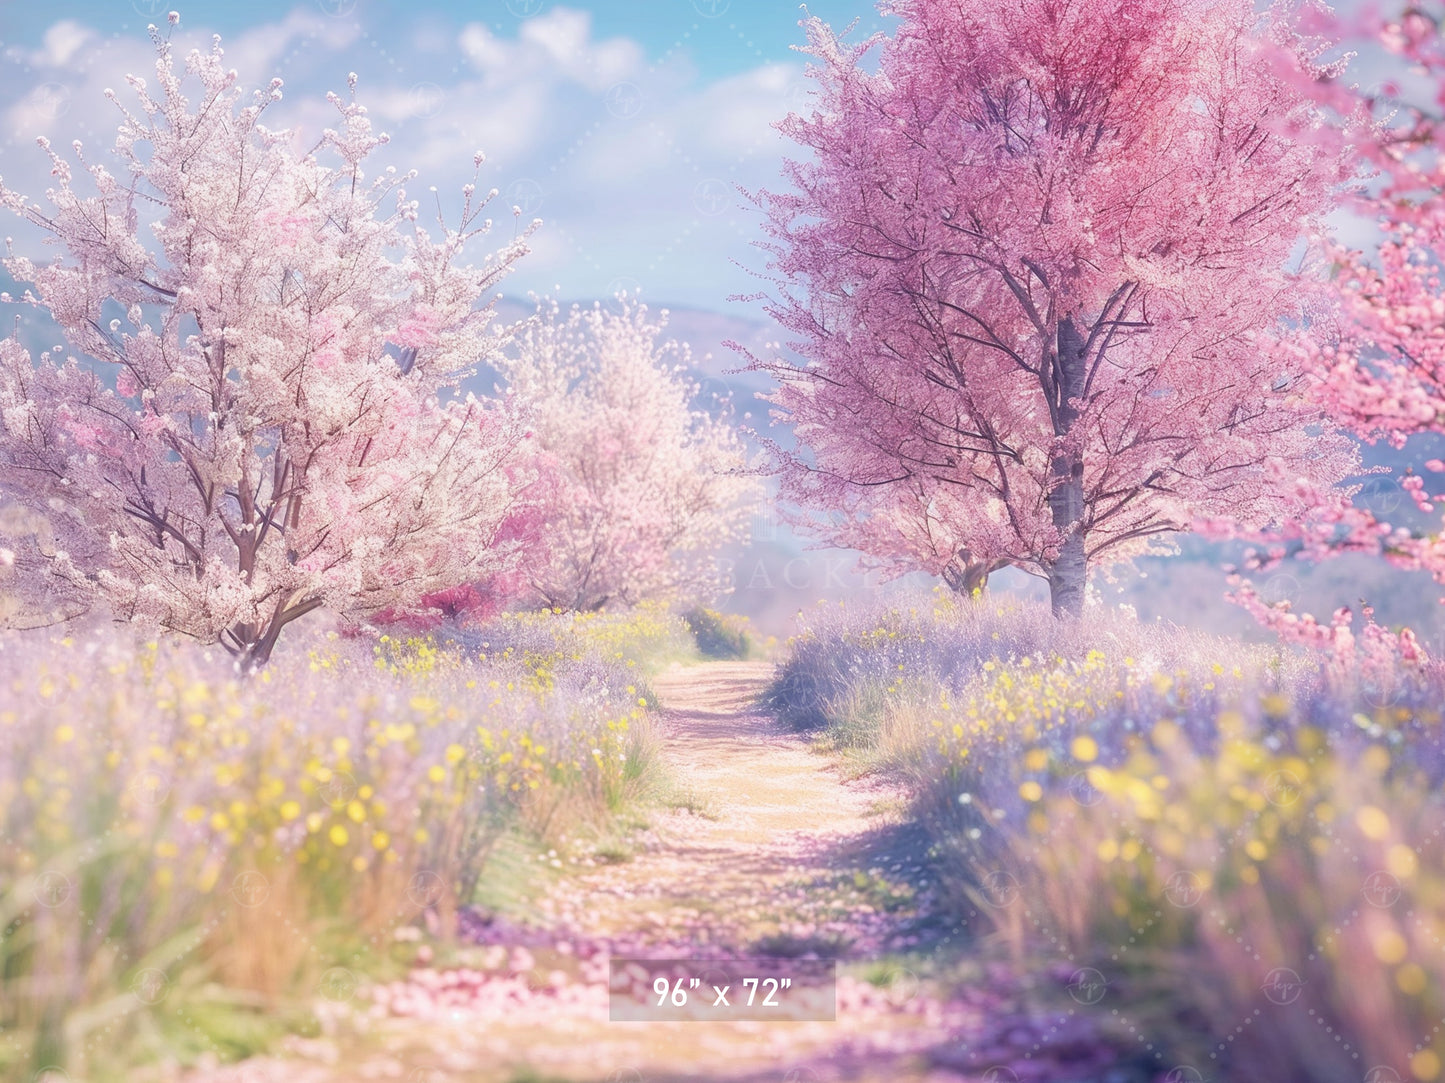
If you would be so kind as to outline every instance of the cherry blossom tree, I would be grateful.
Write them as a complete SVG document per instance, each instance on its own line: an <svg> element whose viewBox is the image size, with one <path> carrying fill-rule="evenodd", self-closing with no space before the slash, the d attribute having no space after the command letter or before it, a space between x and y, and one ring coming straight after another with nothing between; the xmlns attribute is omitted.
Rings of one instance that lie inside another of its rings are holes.
<svg viewBox="0 0 1445 1083"><path fill-rule="evenodd" d="M659 342L667 313L653 320L646 306L623 299L620 312L574 307L564 315L554 302L542 303L498 366L510 392L528 408L535 437L557 478L545 520L550 559L527 564L531 592L547 606L586 611L656 599L704 601L728 589L724 567L716 558L720 549L743 538L761 485L748 468L742 443L726 417L714 417L692 405L700 389L686 374L690 356L686 345Z"/></svg>
<svg viewBox="0 0 1445 1083"><path fill-rule="evenodd" d="M1337 20L1328 28L1334 33L1367 40L1393 57L1403 77L1364 89L1341 78L1308 84L1334 112L1338 124L1324 135L1344 136L1373 182L1354 192L1354 207L1378 225L1383 235L1374 250L1335 249L1336 275L1343 307L1337 341L1327 342L1320 355L1326 366L1326 393L1332 408L1367 438L1384 438L1400 448L1412 434L1440 430L1445 423L1445 297L1440 276L1445 234L1445 41L1441 32L1445 5L1412 5L1395 19L1373 11L1349 21ZM1407 96L1401 81L1408 80L1419 97Z"/></svg>
<svg viewBox="0 0 1445 1083"><path fill-rule="evenodd" d="M1390 57L1400 78L1364 87L1341 78L1301 81L1333 115L1334 124L1321 130L1322 140L1343 140L1370 181L1353 192L1352 209L1379 227L1379 243L1365 249L1333 248L1338 308L1333 334L1303 341L1306 364L1317 373L1317 395L1331 413L1366 442L1386 441L1399 450L1414 436L1445 433L1445 295L1440 274L1445 254L1445 41L1441 34L1445 5L1416 5L1389 17L1374 8L1346 19L1321 12L1322 32L1367 46ZM1270 557L1300 550L1313 557L1360 551L1380 553L1399 567L1427 570L1445 584L1445 544L1439 534L1381 522L1366 508L1353 508L1340 515L1323 514L1290 525ZM1426 492L1427 479L1410 469L1400 484L1420 512L1433 512L1440 497ZM1445 470L1445 463L1432 459L1422 465L1431 470Z"/></svg>
<svg viewBox="0 0 1445 1083"><path fill-rule="evenodd" d="M1278 8L1258 15L1247 0L897 0L897 34L847 46L817 18L805 21L817 90L810 116L790 115L779 128L813 155L786 168L791 191L758 193L769 239L768 312L789 331L805 365L752 358L781 383L770 402L799 438L797 450L773 449L783 495L800 507L797 518L832 542L864 545L874 557L971 582L1005 561L1048 579L1056 614L1080 612L1089 565L1127 557L1157 535L1189 529L1202 516L1265 524L1292 516L1348 472L1354 452L1327 424L1275 339L1304 303L1297 243L1319 227L1344 166L1306 134L1316 114L1280 61L1310 67L1310 52Z"/></svg>
<svg viewBox="0 0 1445 1083"><path fill-rule="evenodd" d="M1445 8L1436 2L1389 10L1374 5L1340 14L1323 7L1307 9L1309 30L1321 41L1340 42L1355 51L1323 73L1301 66L1291 73L1299 89L1319 103L1325 120L1312 136L1328 149L1344 148L1360 181L1348 189L1345 206L1376 229L1376 240L1357 250L1337 241L1330 244L1334 311L1319 321L1315 333L1295 340L1299 366L1312 376L1312 394L1333 417L1367 444L1383 442L1414 457L1398 484L1413 513L1383 521L1381 509L1322 501L1312 512L1261 531L1240 531L1239 524L1217 523L1220 534L1245 538L1259 546L1246 554L1245 569L1256 572L1275 568L1288 559L1320 560L1347 554L1378 555L1399 569L1427 571L1445 585L1445 531L1420 527L1442 498L1416 470L1445 471L1445 461L1407 452L1407 444L1445 431L1445 292L1440 283L1445 250L1445 74ZM1295 614L1289 601L1264 602L1241 576L1234 575L1230 597L1283 637L1347 654L1338 641L1320 633L1323 624L1309 614ZM1410 662L1424 656L1409 629L1399 632L1399 657ZM1351 610L1338 610L1331 623L1336 629L1352 618ZM1359 82L1383 65L1389 77Z"/></svg>
<svg viewBox="0 0 1445 1083"><path fill-rule="evenodd" d="M968 531L956 529L956 520L934 497L924 474L897 480L885 490L840 485L835 495L840 504L828 510L824 532L830 545L859 550L865 565L895 577L923 569L940 576L951 590L969 597L985 590L991 575L1012 563L1005 557L980 558L970 549ZM816 529L820 524L816 520L808 525Z"/></svg>
<svg viewBox="0 0 1445 1083"><path fill-rule="evenodd" d="M331 96L340 120L307 154L293 149L294 136L261 123L282 87L276 79L247 105L219 46L190 53L179 71L168 39L153 28L156 84L130 77L139 108L121 106L117 175L72 147L96 194L75 191L70 162L43 142L56 180L45 209L0 183L0 202L49 233L66 254L42 266L12 252L5 265L27 287L22 300L48 309L80 357L33 359L16 336L0 343L0 482L10 496L56 522L57 544L44 560L49 576L86 599L107 601L116 613L226 646L248 667L266 662L284 626L324 605L353 620L492 573L519 560L524 541L507 534L535 471L511 403L488 404L457 392L458 379L498 348L484 297L525 250L526 228L477 269L460 262L463 247L491 226L472 184L460 220L429 236L395 169L366 176L366 158L384 142L354 99Z"/></svg>

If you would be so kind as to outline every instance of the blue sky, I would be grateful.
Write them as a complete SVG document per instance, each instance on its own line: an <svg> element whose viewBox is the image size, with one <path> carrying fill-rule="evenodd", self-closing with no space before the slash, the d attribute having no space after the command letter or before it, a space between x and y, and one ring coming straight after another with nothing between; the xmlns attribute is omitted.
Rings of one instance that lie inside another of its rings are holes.
<svg viewBox="0 0 1445 1083"><path fill-rule="evenodd" d="M638 43L652 61L672 50L685 49L705 79L740 72L764 60L787 59L789 46L801 39L796 24L802 9L786 0L603 0L566 4L545 0L478 0L467 2L398 3L379 0L329 0L316 6L324 12L342 11L367 25L394 34L427 22L456 29L480 21L498 33L512 32L523 19L563 6L589 13L599 37L625 36ZM46 28L69 17L101 30L141 33L148 22L158 21L168 9L179 8L187 21L229 36L263 24L279 22L301 5L283 0L234 0L177 5L173 0L60 0L46 4L7 3L0 4L0 32L7 44L38 45ZM856 17L864 30L886 25L870 0L813 0L808 11L840 27Z"/></svg>
<svg viewBox="0 0 1445 1083"><path fill-rule="evenodd" d="M445 203L468 178L473 149L488 152L484 181L501 189L496 216L509 230L512 204L544 220L532 253L504 288L509 295L549 291L570 299L600 297L625 287L652 301L729 311L728 295L756 287L743 267L760 268L758 217L734 190L776 184L786 144L769 124L806 100L803 59L789 47L803 40L800 8L783 0L572 0L386 3L373 0L179 4L181 49L207 45L216 32L245 83L257 85L278 74L287 82L280 117L306 134L331 122L325 92L343 90L349 70L360 75L359 98L394 140L380 164L420 170L414 191L437 185ZM62 147L77 137L98 148L113 139L115 115L101 93L151 66L144 26L163 19L174 0L72 0L23 4L0 2L0 174L10 186L39 196L46 184L46 167L32 140L43 133ZM840 27L858 18L860 34L887 26L868 0L814 0L809 11Z"/></svg>
<svg viewBox="0 0 1445 1083"><path fill-rule="evenodd" d="M729 303L729 295L757 289L759 217L735 190L780 185L780 164L789 146L769 125L806 102L799 6L786 0L436 0L230 0L180 5L180 48L205 47L217 32L243 81L258 86L277 74L286 80L286 98L271 120L312 136L335 118L325 92L344 89L348 71L359 73L359 97L394 141L376 164L418 169L414 193L435 185L452 208L477 148L489 155L482 181L501 190L493 214L510 230L512 205L544 221L531 253L503 289L521 300L531 291L584 301L627 289L652 302L760 317L757 306ZM145 25L163 21L174 0L0 0L0 173L12 188L37 196L46 189L48 168L32 141L42 133L63 147L79 136L95 149L113 140L116 115L101 93L151 66ZM892 26L868 0L813 0L807 10L840 28L857 19L859 36Z"/></svg>

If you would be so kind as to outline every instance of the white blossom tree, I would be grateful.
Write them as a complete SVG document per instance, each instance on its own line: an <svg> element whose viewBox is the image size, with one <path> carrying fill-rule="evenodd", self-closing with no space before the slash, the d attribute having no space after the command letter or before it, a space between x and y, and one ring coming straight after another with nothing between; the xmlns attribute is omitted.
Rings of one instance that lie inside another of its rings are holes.
<svg viewBox="0 0 1445 1083"><path fill-rule="evenodd" d="M686 374L690 352L685 345L657 342L666 319L650 320L647 307L624 300L621 313L573 307L564 317L555 303L544 303L516 337L515 346L498 365L510 392L527 406L536 438L556 475L544 532L550 560L527 567L532 594L548 606L579 610L628 605L649 599L700 600L722 593L729 586L716 555L721 548L743 538L761 484L748 470L744 447L730 423L692 406L699 388Z"/></svg>
<svg viewBox="0 0 1445 1083"><path fill-rule="evenodd" d="M475 270L459 261L464 246L492 225L470 184L459 223L429 235L404 187L414 174L364 172L367 157L384 141L355 100L330 95L341 120L305 154L293 149L293 133L265 128L262 115L281 95L276 79L247 106L219 45L190 53L179 71L168 39L154 29L156 84L130 77L139 107L125 107L117 141L118 175L72 146L95 194L76 192L70 163L43 141L56 179L44 209L0 183L0 203L49 232L65 254L44 266L11 252L5 263L31 304L49 309L77 357L34 360L16 337L0 342L0 483L10 498L51 517L59 540L43 562L51 578L117 612L227 647L249 666L265 663L285 625L325 605L355 620L491 573L516 561L525 543L507 525L530 497L526 435L509 402L486 403L458 392L459 379L499 348L485 296L524 251L529 226Z"/></svg>

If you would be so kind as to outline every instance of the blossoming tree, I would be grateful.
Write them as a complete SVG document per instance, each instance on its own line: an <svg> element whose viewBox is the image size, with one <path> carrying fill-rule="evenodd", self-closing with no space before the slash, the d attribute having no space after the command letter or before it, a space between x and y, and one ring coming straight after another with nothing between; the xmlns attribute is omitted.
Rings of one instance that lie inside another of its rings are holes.
<svg viewBox="0 0 1445 1083"><path fill-rule="evenodd" d="M708 600L729 587L717 551L743 537L760 484L747 470L746 454L732 425L691 405L699 389L685 374L689 355L685 345L658 342L665 319L652 320L645 305L625 302L619 314L598 306L561 313L555 303L541 305L498 365L510 392L528 409L536 439L555 475L545 521L545 540L551 559L527 565L531 593L547 606L589 611L652 599Z"/></svg>
<svg viewBox="0 0 1445 1083"><path fill-rule="evenodd" d="M308 154L293 150L291 133L266 129L262 114L281 94L277 79L247 106L217 42L209 53L192 52L178 71L168 40L155 31L156 85L131 77L140 108L125 109L115 149L123 168L117 176L73 147L96 192L85 197L73 188L71 165L45 143L56 180L45 210L0 183L0 202L52 234L67 255L43 266L12 253L5 266L27 287L23 300L49 309L71 345L89 358L35 362L16 337L0 342L0 483L11 497L50 516L61 540L45 561L50 575L119 612L226 647L248 665L265 663L285 625L324 605L355 619L491 573L517 559L521 538L493 546L525 499L531 469L513 409L452 393L461 373L498 348L482 298L525 250L526 229L476 270L459 262L464 245L491 226L470 184L460 223L429 237L395 170L366 176L365 159L384 141L353 99L331 96L341 120Z"/></svg>
<svg viewBox="0 0 1445 1083"><path fill-rule="evenodd" d="M781 382L770 401L799 437L797 450L773 449L785 496L802 508L799 517L830 540L970 585L1004 562L1048 578L1056 614L1079 613L1090 564L1127 556L1156 535L1189 529L1198 518L1223 516L1260 524L1290 516L1345 474L1353 458L1347 440L1328 431L1272 340L1302 303L1291 253L1329 208L1341 161L1300 134L1316 120L1311 102L1281 70L1280 53L1307 67L1310 57L1278 11L1257 15L1248 0L949 0L898 0L896 36L847 47L818 19L807 20L817 107L779 126L813 156L787 167L792 191L760 194L773 284L768 311L792 334L806 365L753 358Z"/></svg>
<svg viewBox="0 0 1445 1083"><path fill-rule="evenodd" d="M1372 182L1354 193L1352 208L1380 226L1380 243L1363 250L1336 246L1333 254L1339 309L1335 336L1309 343L1308 363L1318 375L1317 391L1327 410L1367 442L1384 440L1399 450L1414 436L1445 433L1445 292L1441 283L1441 262L1445 255L1445 60L1445 5L1411 5L1394 18L1373 9L1348 21L1333 17L1326 31L1384 49L1412 87L1393 82L1363 88L1342 78L1305 83L1333 113L1336 124L1321 131L1324 138L1343 138ZM1445 545L1440 536L1380 522L1366 509L1353 509L1345 517L1319 516L1289 532L1313 556L1342 551L1378 551L1398 566L1427 570L1445 584ZM1425 478L1411 470L1401 484L1421 512L1435 510ZM1423 464L1433 471L1445 470L1445 463L1433 459Z"/></svg>
<svg viewBox="0 0 1445 1083"><path fill-rule="evenodd" d="M1366 443L1384 442L1413 458L1398 486L1411 502L1403 516L1374 507L1322 502L1309 513L1260 531L1239 531L1236 524L1221 524L1259 546L1249 552L1244 566L1253 571L1273 569L1289 558L1319 560L1352 553L1379 556L1400 569L1426 571L1445 584L1445 536L1420 515L1434 512L1442 496L1428 492L1425 471L1445 471L1445 461L1409 453L1407 443L1445 432L1445 295L1439 275L1445 244L1445 43L1440 34L1445 8L1436 2L1387 11L1375 5L1338 14L1324 7L1308 9L1310 31L1321 41L1337 41L1364 52L1322 74L1303 66L1292 73L1299 90L1319 103L1325 121L1311 134L1324 148L1343 148L1361 182L1348 188L1345 206L1378 229L1377 240L1357 250L1337 241L1330 245L1332 310L1314 334L1296 339L1300 367L1310 375L1313 396L1334 419ZM1233 575L1231 598L1284 638L1324 648L1338 658L1354 657L1353 610L1338 608L1328 626L1311 615L1293 613L1290 601L1266 602L1242 576ZM1365 642L1390 643L1397 657L1413 663L1426 657L1410 628L1390 634L1374 624L1365 606ZM1364 74L1384 60L1388 78L1374 82Z"/></svg>

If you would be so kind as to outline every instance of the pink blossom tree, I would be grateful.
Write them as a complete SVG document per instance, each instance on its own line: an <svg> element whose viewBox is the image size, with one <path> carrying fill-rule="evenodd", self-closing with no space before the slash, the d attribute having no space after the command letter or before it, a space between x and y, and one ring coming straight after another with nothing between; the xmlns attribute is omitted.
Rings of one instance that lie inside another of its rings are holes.
<svg viewBox="0 0 1445 1083"><path fill-rule="evenodd" d="M528 410L536 440L557 475L546 518L545 539L551 559L527 564L531 593L545 605L585 611L652 600L706 601L729 588L718 550L743 538L760 488L735 429L722 417L714 417L693 405L699 388L686 374L690 353L685 345L658 342L667 314L653 320L645 306L624 300L619 314L598 306L561 313L555 303L542 304L498 365L509 390Z"/></svg>
<svg viewBox="0 0 1445 1083"><path fill-rule="evenodd" d="M464 246L491 226L471 184L460 220L429 236L394 169L367 177L365 160L384 141L354 99L332 98L340 118L308 154L294 151L291 133L266 129L262 115L281 95L277 79L247 106L217 42L209 53L192 52L178 71L168 40L154 30L156 85L131 77L139 108L125 108L116 146L120 175L74 151L96 193L85 197L73 188L71 165L44 142L56 181L44 210L0 183L0 203L49 232L67 254L44 266L12 253L5 266L27 287L23 300L49 309L80 358L34 360L15 337L0 343L0 482L10 496L52 518L59 541L44 561L50 576L89 600L104 600L119 614L223 645L249 667L265 663L285 625L325 605L354 620L493 573L518 560L522 539L503 541L534 473L514 410L456 394L459 377L497 349L488 305L477 304L525 250L526 229L476 270L459 262Z"/></svg>
<svg viewBox="0 0 1445 1083"><path fill-rule="evenodd" d="M1400 448L1411 435L1445 428L1445 294L1441 285L1441 259L1445 252L1445 45L1445 4L1410 5L1393 19L1373 8L1360 18L1329 20L1323 32L1371 44L1392 58L1400 77L1366 89L1338 78L1306 84L1333 113L1337 124L1323 133L1326 139L1343 137L1372 182L1354 191L1353 207L1379 226L1382 238L1372 250L1335 249L1336 275L1342 305L1338 339L1327 343L1320 356L1326 364L1326 394L1332 408L1366 437L1384 438Z"/></svg>
<svg viewBox="0 0 1445 1083"><path fill-rule="evenodd" d="M1352 209L1379 227L1380 241L1366 249L1333 248L1337 310L1333 334L1303 341L1305 365L1317 375L1316 393L1327 410L1362 439L1403 449L1412 437L1445 433L1445 293L1440 272L1445 255L1445 40L1441 34L1445 5L1411 5L1393 17L1373 9L1347 20L1323 12L1321 32L1376 49L1392 59L1401 78L1365 88L1342 77L1300 81L1329 110L1335 123L1320 130L1322 141L1345 143L1368 182L1352 193ZM1445 544L1439 531L1426 532L1380 521L1368 509L1353 508L1342 514L1323 514L1289 525L1264 563L1293 551L1317 558L1345 552L1379 552L1398 567L1427 570L1445 584ZM1400 485L1418 511L1433 512L1440 497L1426 491L1427 479L1410 468ZM1445 463L1433 459L1421 464L1431 471L1445 470Z"/></svg>
<svg viewBox="0 0 1445 1083"><path fill-rule="evenodd" d="M1445 295L1440 278L1445 243L1445 42L1440 35L1445 9L1437 2L1388 11L1374 4L1345 15L1322 8L1309 8L1309 28L1321 41L1339 41L1362 52L1322 73L1303 66L1292 71L1297 87L1320 105L1325 121L1312 135L1324 147L1344 150L1361 182L1350 187L1345 206L1377 229L1377 240L1357 250L1336 241L1330 247L1333 310L1312 335L1296 339L1299 366L1312 376L1311 393L1329 414L1367 444L1385 442L1398 451L1422 437L1445 433ZM1443 496L1427 491L1427 477L1415 470L1445 471L1445 462L1418 453L1398 483L1415 514L1384 522L1372 508L1321 501L1312 512L1261 531L1240 531L1239 524L1217 523L1222 534L1245 537L1260 547L1249 552L1244 565L1251 571L1268 570L1291 558L1319 560L1347 554L1378 555L1399 569L1428 572L1445 584L1445 531L1420 527L1421 515L1435 512ZM1289 601L1266 602L1237 574L1230 597L1285 639L1309 643L1348 659L1350 639L1321 634L1322 622L1307 614L1295 614ZM1424 656L1410 629L1394 634L1399 658L1412 663ZM1384 60L1391 77L1361 85L1362 73ZM1354 612L1341 608L1332 618L1332 628L1348 628ZM1366 606L1365 635L1384 641L1375 631Z"/></svg>
<svg viewBox="0 0 1445 1083"><path fill-rule="evenodd" d="M1078 614L1090 565L1126 557L1152 538L1219 515L1259 525L1289 517L1347 473L1354 456L1347 440L1331 432L1274 342L1285 322L1302 314L1297 242L1320 226L1343 165L1302 133L1316 122L1313 104L1281 69L1280 54L1307 68L1310 56L1278 9L1258 15L1247 0L899 0L890 8L903 21L894 37L847 47L818 19L806 22L818 91L811 116L789 116L779 127L813 156L787 166L792 191L761 194L773 286L768 311L792 334L805 366L753 358L781 382L770 401L797 434L797 450L773 449L783 491L804 523L835 543L862 546L876 558L971 583L1004 562L1047 578L1056 614Z"/></svg>

